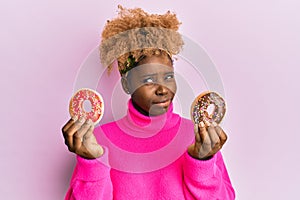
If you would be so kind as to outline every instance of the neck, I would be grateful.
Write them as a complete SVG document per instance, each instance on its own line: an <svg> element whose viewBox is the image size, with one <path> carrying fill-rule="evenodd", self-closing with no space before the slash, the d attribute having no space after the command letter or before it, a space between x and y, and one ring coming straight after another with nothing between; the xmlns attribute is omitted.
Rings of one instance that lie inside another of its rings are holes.
<svg viewBox="0 0 300 200"><path fill-rule="evenodd" d="M140 107L132 100L132 104L135 109L140 113L143 115L148 116L152 116L149 114L150 113L144 110Z"/></svg>
<svg viewBox="0 0 300 200"><path fill-rule="evenodd" d="M172 103L166 113L156 116L148 116L143 114L134 107L134 102L133 104L132 99L130 99L128 103L128 113L126 117L126 122L124 125L132 130L128 134L132 135L133 133L135 137L150 137L163 130L169 129L175 126L179 119L178 115L173 113L173 107Z"/></svg>

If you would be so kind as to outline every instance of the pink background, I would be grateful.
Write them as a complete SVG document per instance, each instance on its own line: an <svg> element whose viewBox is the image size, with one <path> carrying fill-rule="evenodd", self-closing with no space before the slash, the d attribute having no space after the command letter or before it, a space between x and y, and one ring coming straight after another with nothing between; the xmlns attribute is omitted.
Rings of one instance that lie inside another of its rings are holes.
<svg viewBox="0 0 300 200"><path fill-rule="evenodd" d="M230 139L222 150L238 199L295 199L300 196L298 191L300 175L299 136L299 108L300 96L299 91L300 55L300 16L297 12L300 4L292 0L255 0L246 2L237 0L217 1L159 1L106 1L94 0L84 1L74 0L56 1L13 0L0 2L1 24L0 40L1 62L1 136L0 189L1 199L62 199L67 189L75 161L74 156L66 150L60 128L69 119L68 102L72 94L77 72L90 51L98 45L101 31L106 20L115 16L118 3L128 7L143 7L147 12L163 13L169 9L176 12L183 23L179 32L189 37L204 47L218 68L224 85L228 110L223 125Z"/></svg>

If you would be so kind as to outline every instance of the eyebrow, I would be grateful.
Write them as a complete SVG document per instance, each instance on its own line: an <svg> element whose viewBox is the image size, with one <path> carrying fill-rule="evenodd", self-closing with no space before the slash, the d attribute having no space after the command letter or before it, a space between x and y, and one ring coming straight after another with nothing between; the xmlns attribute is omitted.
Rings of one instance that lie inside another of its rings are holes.
<svg viewBox="0 0 300 200"><path fill-rule="evenodd" d="M154 76L158 74L159 73L151 73L153 74L148 74L142 75L139 77L143 77ZM173 74L175 73L172 71L164 73L164 75Z"/></svg>
<svg viewBox="0 0 300 200"><path fill-rule="evenodd" d="M154 74L148 74L140 76L140 77L144 77L153 76L157 75L157 73L152 73Z"/></svg>

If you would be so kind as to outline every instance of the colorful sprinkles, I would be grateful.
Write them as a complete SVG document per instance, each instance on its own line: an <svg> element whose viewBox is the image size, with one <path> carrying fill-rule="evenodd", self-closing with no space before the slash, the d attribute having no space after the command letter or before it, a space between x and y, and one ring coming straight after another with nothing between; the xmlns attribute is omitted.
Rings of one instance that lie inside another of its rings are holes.
<svg viewBox="0 0 300 200"><path fill-rule="evenodd" d="M99 122L103 116L104 110L104 104L102 96L94 90L86 88L81 88L83 89L78 90L71 99L70 101L69 108L69 112L71 116L72 117L77 116L78 118L83 117L86 119L91 119L94 123L95 124L99 123ZM84 110L84 106L83 105L86 100L90 101L91 105L91 111L87 112L89 111Z"/></svg>
<svg viewBox="0 0 300 200"><path fill-rule="evenodd" d="M214 122L218 124L220 123L223 118L225 114L226 109L225 106L225 102L223 98L215 92L207 91L208 92L201 93L194 101L191 108L191 116L193 121L197 124L198 124L202 121L207 121L211 123ZM208 108L212 104L214 108L211 113L208 112Z"/></svg>

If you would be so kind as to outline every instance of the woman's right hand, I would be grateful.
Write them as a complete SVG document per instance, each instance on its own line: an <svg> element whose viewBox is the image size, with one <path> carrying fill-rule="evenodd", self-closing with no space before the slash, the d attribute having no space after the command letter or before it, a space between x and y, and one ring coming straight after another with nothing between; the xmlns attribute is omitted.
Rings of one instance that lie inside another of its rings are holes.
<svg viewBox="0 0 300 200"><path fill-rule="evenodd" d="M89 119L90 120L86 120L83 118L77 119L77 117L73 118L72 118L63 126L62 131L65 141L66 146L67 145L69 152L73 152L82 157L88 159L92 159L100 157L104 152L103 149L98 143L93 133L94 127L94 126L93 122Z"/></svg>

